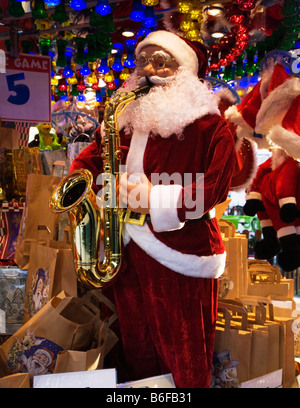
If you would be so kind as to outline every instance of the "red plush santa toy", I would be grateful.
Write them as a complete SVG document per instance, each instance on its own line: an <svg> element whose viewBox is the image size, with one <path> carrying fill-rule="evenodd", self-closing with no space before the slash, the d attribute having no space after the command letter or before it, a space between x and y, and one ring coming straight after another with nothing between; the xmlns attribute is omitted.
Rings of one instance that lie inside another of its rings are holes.
<svg viewBox="0 0 300 408"><path fill-rule="evenodd" d="M129 91L150 81L152 86L148 94L140 97L127 106L119 119L121 143L123 147L126 170L120 181L121 198L132 211L146 214L146 222L142 225L124 223L124 257L123 268L113 286L129 379L138 379L171 372L177 387L208 387L210 383L218 294L218 278L224 271L226 256L217 220L214 215L214 206L226 200L236 160L235 146L233 137L219 111L214 93L203 80L207 67L206 48L198 42L191 42L167 31L157 31L149 34L136 48L136 58L137 68L121 91ZM95 181L98 173L102 172L100 133L98 130L95 143L84 151L73 163L71 170L80 167L90 168L93 172Z"/></svg>
<svg viewBox="0 0 300 408"><path fill-rule="evenodd" d="M300 80L289 76L283 66L278 63L274 68L268 86L267 95L261 103L255 117L253 139L258 139L258 148L269 148L272 152L272 157L259 166L257 173L246 196L245 213L252 216L257 212L258 216L261 221L264 239L255 246L255 252L258 259L269 259L276 255L278 264L287 272L300 266L299 221L300 186L299 181L300 139L299 125L300 105Z"/></svg>

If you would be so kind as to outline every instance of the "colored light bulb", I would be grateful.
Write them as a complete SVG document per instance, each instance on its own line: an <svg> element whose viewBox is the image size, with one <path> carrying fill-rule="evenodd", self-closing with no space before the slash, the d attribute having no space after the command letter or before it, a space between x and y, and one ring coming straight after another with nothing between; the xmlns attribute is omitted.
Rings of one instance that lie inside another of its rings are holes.
<svg viewBox="0 0 300 408"><path fill-rule="evenodd" d="M32 17L35 19L44 19L48 17L47 11L46 10L45 5L43 0L35 0L33 9L32 10Z"/></svg>
<svg viewBox="0 0 300 408"><path fill-rule="evenodd" d="M21 3L16 0L10 0L10 2L8 10L7 10L9 15L16 18L21 17L25 14L25 12L23 8Z"/></svg>
<svg viewBox="0 0 300 408"><path fill-rule="evenodd" d="M71 0L70 3L70 7L73 9L78 11L81 10L85 9L87 5L86 4L86 0Z"/></svg>
<svg viewBox="0 0 300 408"><path fill-rule="evenodd" d="M129 16L130 19L137 22L142 21L145 17L145 5L140 2L142 1L138 0L134 0L133 2L132 9Z"/></svg>
<svg viewBox="0 0 300 408"><path fill-rule="evenodd" d="M98 0L97 4L95 8L95 12L101 15L106 15L110 14L112 10L111 11L111 6L109 4L108 0Z"/></svg>
<svg viewBox="0 0 300 408"><path fill-rule="evenodd" d="M63 23L68 21L69 19L68 15L66 11L65 4L65 0L61 0L60 4L57 5L53 14L52 17L55 22Z"/></svg>

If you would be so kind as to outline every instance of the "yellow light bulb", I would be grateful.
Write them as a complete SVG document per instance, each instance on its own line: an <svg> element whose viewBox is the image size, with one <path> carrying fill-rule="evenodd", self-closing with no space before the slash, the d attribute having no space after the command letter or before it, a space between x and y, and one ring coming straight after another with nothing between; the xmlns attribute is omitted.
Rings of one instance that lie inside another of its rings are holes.
<svg viewBox="0 0 300 408"><path fill-rule="evenodd" d="M199 16L203 15L202 14L202 10L201 10L197 8L193 7L190 12L190 18L193 20L198 20Z"/></svg>
<svg viewBox="0 0 300 408"><path fill-rule="evenodd" d="M191 41L197 41L202 42L200 31L196 29L192 29L194 30L190 30L185 33L185 38Z"/></svg>
<svg viewBox="0 0 300 408"><path fill-rule="evenodd" d="M111 70L110 73L109 71L106 75L105 73L104 80L107 82L112 82L114 80L114 76Z"/></svg>
<svg viewBox="0 0 300 408"><path fill-rule="evenodd" d="M196 26L195 22L192 21L189 15L186 14L183 19L181 23L180 24L180 29L185 32L196 28Z"/></svg>
<svg viewBox="0 0 300 408"><path fill-rule="evenodd" d="M192 3L190 1L182 0L184 1L179 1L178 6L177 4L177 9L179 13L184 13L182 14L189 13L191 11L192 7Z"/></svg>
<svg viewBox="0 0 300 408"><path fill-rule="evenodd" d="M159 0L142 0L142 4L144 4L146 6L155 6L159 4Z"/></svg>
<svg viewBox="0 0 300 408"><path fill-rule="evenodd" d="M126 80L129 76L130 75L129 72L128 68L124 68L120 74L119 78L122 80Z"/></svg>
<svg viewBox="0 0 300 408"><path fill-rule="evenodd" d="M58 85L59 80L57 78L53 77L52 79L51 77L51 85L56 86Z"/></svg>

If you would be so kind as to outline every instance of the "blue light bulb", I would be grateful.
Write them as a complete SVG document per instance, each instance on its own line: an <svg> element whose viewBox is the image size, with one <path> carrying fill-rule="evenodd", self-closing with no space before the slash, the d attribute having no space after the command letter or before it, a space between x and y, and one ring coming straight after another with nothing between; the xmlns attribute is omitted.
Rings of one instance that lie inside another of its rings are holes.
<svg viewBox="0 0 300 408"><path fill-rule="evenodd" d="M121 59L121 57L120 53L117 53L114 59L114 61L112 65L112 69L115 71L122 71L123 67Z"/></svg>
<svg viewBox="0 0 300 408"><path fill-rule="evenodd" d="M69 65L65 66L65 67L62 74L63 76L63 77L67 78L72 77L74 73L70 65Z"/></svg>
<svg viewBox="0 0 300 408"><path fill-rule="evenodd" d="M85 76L90 75L91 73L91 71L88 65L88 63L86 63L82 65L80 69L80 75Z"/></svg>
<svg viewBox="0 0 300 408"><path fill-rule="evenodd" d="M156 17L154 13L154 7L152 6L150 7L146 7L145 12L145 18L143 21L143 23L144 27L149 28L153 27L156 23Z"/></svg>
<svg viewBox="0 0 300 408"><path fill-rule="evenodd" d="M61 2L61 0L44 0L44 3L48 6L56 6L60 4Z"/></svg>
<svg viewBox="0 0 300 408"><path fill-rule="evenodd" d="M109 66L108 68L107 58L102 58L101 61L101 63L99 67L98 66L98 71L101 73L105 74L109 72Z"/></svg>
<svg viewBox="0 0 300 408"><path fill-rule="evenodd" d="M86 8L86 0L71 0L70 3L70 7L76 10L82 10Z"/></svg>
<svg viewBox="0 0 300 408"><path fill-rule="evenodd" d="M79 102L85 102L86 100L85 96L83 94L79 94L78 97L77 96Z"/></svg>
<svg viewBox="0 0 300 408"><path fill-rule="evenodd" d="M95 12L101 15L106 15L110 14L112 10L111 11L111 6L109 4L108 0L98 0L97 4L95 8Z"/></svg>
<svg viewBox="0 0 300 408"><path fill-rule="evenodd" d="M140 0L134 0L133 2L132 9L129 16L130 19L137 22L142 21L145 17L145 5L142 4Z"/></svg>

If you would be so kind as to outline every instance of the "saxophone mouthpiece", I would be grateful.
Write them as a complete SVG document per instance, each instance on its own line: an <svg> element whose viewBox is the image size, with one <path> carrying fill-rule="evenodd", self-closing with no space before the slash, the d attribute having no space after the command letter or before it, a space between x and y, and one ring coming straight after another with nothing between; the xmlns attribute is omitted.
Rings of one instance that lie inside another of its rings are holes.
<svg viewBox="0 0 300 408"><path fill-rule="evenodd" d="M147 82L147 84L133 91L135 94L137 99L140 96L148 93L153 84L150 81L148 77L145 77Z"/></svg>

